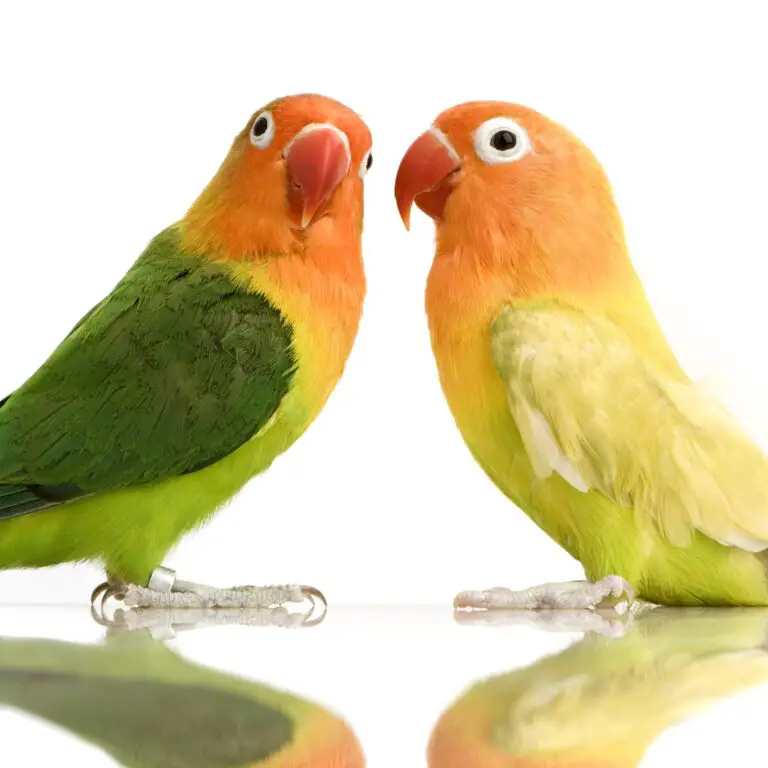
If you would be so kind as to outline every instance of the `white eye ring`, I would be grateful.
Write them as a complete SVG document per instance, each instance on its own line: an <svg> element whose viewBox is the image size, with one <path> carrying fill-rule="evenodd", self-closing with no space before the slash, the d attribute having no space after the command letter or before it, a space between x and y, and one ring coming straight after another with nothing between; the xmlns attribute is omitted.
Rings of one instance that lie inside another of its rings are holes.
<svg viewBox="0 0 768 768"><path fill-rule="evenodd" d="M256 116L250 130L250 139L252 144L260 149L265 149L271 144L275 131L275 126L272 114L269 110L265 110Z"/></svg>
<svg viewBox="0 0 768 768"><path fill-rule="evenodd" d="M480 125L475 132L473 143L476 154L484 162L490 164L510 163L518 160L532 151L531 141L526 131L513 118L503 117L497 117L489 120ZM509 146L505 146L498 135L504 132L512 134L513 140L509 142L509 137L505 137Z"/></svg>
<svg viewBox="0 0 768 768"><path fill-rule="evenodd" d="M371 167L373 162L372 152L372 148L367 151L362 160L359 169L359 176L362 180L364 178Z"/></svg>

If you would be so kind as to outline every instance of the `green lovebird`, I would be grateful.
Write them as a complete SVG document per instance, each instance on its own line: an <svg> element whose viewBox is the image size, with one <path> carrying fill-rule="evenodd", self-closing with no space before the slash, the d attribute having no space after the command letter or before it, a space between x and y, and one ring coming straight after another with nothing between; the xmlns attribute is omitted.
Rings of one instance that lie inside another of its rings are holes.
<svg viewBox="0 0 768 768"><path fill-rule="evenodd" d="M727 611L715 608L659 608L640 614L624 636L616 638L590 634L564 651L529 666L476 683L444 712L434 730L429 744L429 768L632 768L640 764L651 743L665 730L722 699L768 681L768 610L756 608L737 608Z"/></svg>
<svg viewBox="0 0 768 768"><path fill-rule="evenodd" d="M62 727L103 750L127 768L362 768L365 762L359 742L347 725L322 707L282 691L189 663L142 631L112 635L104 645L82 645L48 640L0 639L0 706L11 706Z"/></svg>
<svg viewBox="0 0 768 768"><path fill-rule="evenodd" d="M357 114L326 97L307 95L278 99L254 115L236 139L222 166L182 220L157 235L110 295L90 311L30 379L0 403L0 569L40 567L71 561L103 562L111 581L169 590L172 581L160 564L170 547L186 532L197 527L296 440L319 413L341 375L357 331L365 290L361 245L364 175L372 163L370 131Z"/></svg>

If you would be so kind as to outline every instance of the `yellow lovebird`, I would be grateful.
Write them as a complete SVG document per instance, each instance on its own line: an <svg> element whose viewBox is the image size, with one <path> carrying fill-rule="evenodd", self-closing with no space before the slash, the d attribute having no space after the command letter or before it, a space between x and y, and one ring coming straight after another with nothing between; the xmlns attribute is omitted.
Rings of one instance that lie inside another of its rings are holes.
<svg viewBox="0 0 768 768"><path fill-rule="evenodd" d="M720 701L759 684L768 684L768 652L765 642L768 620L765 610L741 609L726 612L713 609L684 610L659 608L640 615L633 629L619 639L591 634L557 655L540 660L532 666L490 678L470 687L440 718L429 741L429 768L633 768L641 763L650 745L668 728Z"/></svg>
<svg viewBox="0 0 768 768"><path fill-rule="evenodd" d="M406 227L412 202L437 221L436 251L426 290L426 310L442 388L466 444L493 482L550 536L583 564L589 582L545 585L520 592L502 588L460 594L456 607L482 608L590 607L627 596L670 605L768 605L768 461L721 405L689 381L665 341L628 255L622 223L605 173L589 149L567 130L529 108L500 102L473 102L447 110L408 149L396 177L395 196Z"/></svg>

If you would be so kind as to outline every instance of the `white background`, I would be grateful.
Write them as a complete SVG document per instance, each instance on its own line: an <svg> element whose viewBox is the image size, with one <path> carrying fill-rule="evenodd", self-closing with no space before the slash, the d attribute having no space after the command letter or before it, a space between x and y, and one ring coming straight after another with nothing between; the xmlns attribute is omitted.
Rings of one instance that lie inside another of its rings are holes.
<svg viewBox="0 0 768 768"><path fill-rule="evenodd" d="M690 373L714 388L761 443L768 446L768 387L765 217L768 168L765 20L760 2L524 3L292 3L245 3L5 3L0 10L0 254L0 394L9 392L31 374L84 312L112 288L152 236L180 216L209 179L251 113L276 96L313 90L337 98L361 113L373 131L375 164L367 179L364 250L369 287L363 322L346 374L322 415L306 436L197 536L186 539L167 560L186 577L218 584L304 581L321 587L340 611L325 635L302 634L288 644L284 634L233 634L222 646L194 634L186 647L193 656L311 695L346 714L366 746L372 765L420 765L428 732L441 709L471 680L522 664L565 643L534 632L480 636L451 625L448 603L459 589L503 583L512 586L579 577L580 568L487 482L461 441L440 393L423 313L423 289L432 254L432 223L416 212L410 236L399 222L391 191L397 164L408 145L443 108L472 98L520 101L565 124L595 150L613 182L634 258L664 328ZM7 603L82 603L101 575L95 568L65 566L54 572L0 574L0 600ZM4 634L99 635L81 611L74 630L60 610L31 621L27 608L5 613ZM370 620L344 603L442 603L444 607L396 613L390 635L385 612ZM30 747L32 732L14 715L14 729L3 726L4 749ZM62 755L66 738L35 740L36 766L51 749ZM668 765L679 749L647 757L646 765ZM356 674L338 677L346 659ZM732 729L748 707L728 719ZM700 724L697 739L714 731ZM733 736L745 746L746 728Z"/></svg>
<svg viewBox="0 0 768 768"><path fill-rule="evenodd" d="M580 576L580 568L487 481L460 439L439 388L423 310L423 290L432 255L433 223L415 210L410 236L398 220L392 192L395 170L407 146L443 108L468 99L493 98L527 103L568 126L595 150L613 181L635 262L672 344L691 373L717 387L745 426L768 444L768 384L765 210L768 203L768 114L764 89L768 62L760 4L656 3L490 3L457 14L437 4L379 5L364 14L356 3L297 3L288 14L279 3L211 4L82 4L5 4L0 19L3 122L0 145L1 276L0 327L0 393L9 392L34 371L78 319L114 286L153 235L181 216L218 167L236 133L259 107L278 95L317 90L347 103L364 117L374 134L375 164L366 180L365 257L369 288L361 329L345 375L323 413L305 436L197 536L188 538L167 560L188 578L220 584L298 581L319 585L334 602L448 602L461 589L502 583L515 586ZM5 601L81 601L101 576L96 569L64 567L60 573L0 574L0 594Z"/></svg>

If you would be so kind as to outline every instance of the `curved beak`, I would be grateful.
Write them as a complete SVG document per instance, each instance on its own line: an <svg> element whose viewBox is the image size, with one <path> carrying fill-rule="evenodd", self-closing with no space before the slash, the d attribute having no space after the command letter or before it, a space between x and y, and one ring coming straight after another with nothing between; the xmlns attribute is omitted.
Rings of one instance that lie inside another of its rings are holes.
<svg viewBox="0 0 768 768"><path fill-rule="evenodd" d="M283 155L286 165L289 182L288 195L289 206L294 220L303 228L309 226L349 171L351 160L348 138L340 129L328 123L306 125L284 149Z"/></svg>
<svg viewBox="0 0 768 768"><path fill-rule="evenodd" d="M425 213L437 221L442 220L445 204L452 191L452 175L461 168L460 158L447 138L439 129L432 127L413 142L404 156L398 170L395 183L395 196L399 212L406 229L410 228L410 210L414 202Z"/></svg>

